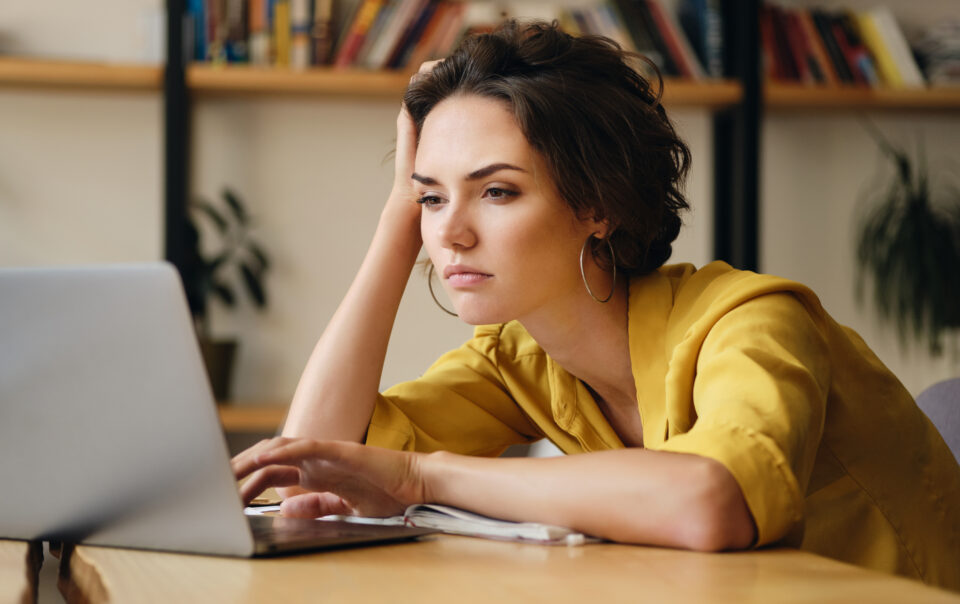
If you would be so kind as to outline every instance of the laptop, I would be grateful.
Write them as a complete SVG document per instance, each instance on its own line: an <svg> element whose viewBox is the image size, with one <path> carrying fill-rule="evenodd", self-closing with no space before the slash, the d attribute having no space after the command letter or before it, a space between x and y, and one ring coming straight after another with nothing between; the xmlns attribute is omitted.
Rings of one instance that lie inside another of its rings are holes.
<svg viewBox="0 0 960 604"><path fill-rule="evenodd" d="M243 557L408 540L434 531L410 527L245 515L230 467L226 443L203 365L179 275L169 263L61 268L0 269L0 480L0 538L77 542L100 545Z"/></svg>

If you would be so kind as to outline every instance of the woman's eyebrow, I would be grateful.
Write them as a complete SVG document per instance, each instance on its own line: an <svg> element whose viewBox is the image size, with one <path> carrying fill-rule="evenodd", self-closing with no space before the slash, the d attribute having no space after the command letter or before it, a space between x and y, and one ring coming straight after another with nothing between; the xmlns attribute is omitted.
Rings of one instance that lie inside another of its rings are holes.
<svg viewBox="0 0 960 604"><path fill-rule="evenodd" d="M495 163L479 169L472 172L466 176L465 180L471 181L484 178L502 170L512 170L527 173L526 169L507 163ZM438 181L432 177L421 175L414 172L411 176L412 179L428 186L437 185Z"/></svg>

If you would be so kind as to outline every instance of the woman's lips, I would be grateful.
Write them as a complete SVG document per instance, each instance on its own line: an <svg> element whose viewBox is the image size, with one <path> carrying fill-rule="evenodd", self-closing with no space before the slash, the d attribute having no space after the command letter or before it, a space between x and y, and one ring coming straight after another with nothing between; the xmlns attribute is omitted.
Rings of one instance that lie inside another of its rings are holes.
<svg viewBox="0 0 960 604"><path fill-rule="evenodd" d="M452 287L477 285L493 277L491 275L475 268L463 265L449 265L443 269L443 276Z"/></svg>

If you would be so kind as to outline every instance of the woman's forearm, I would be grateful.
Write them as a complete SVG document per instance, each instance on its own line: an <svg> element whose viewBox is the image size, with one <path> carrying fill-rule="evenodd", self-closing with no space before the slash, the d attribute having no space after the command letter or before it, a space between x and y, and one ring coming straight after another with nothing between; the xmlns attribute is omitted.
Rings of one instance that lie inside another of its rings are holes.
<svg viewBox="0 0 960 604"><path fill-rule="evenodd" d="M397 204L388 202L366 256L349 290L325 329L307 364L295 393L283 431L283 435L362 442L375 404L388 342L399 304L421 245L416 214L395 210Z"/></svg>
<svg viewBox="0 0 960 604"><path fill-rule="evenodd" d="M711 551L749 547L755 538L755 527L739 486L723 465L700 456L636 449L623 449L544 459L530 458L492 459L468 457L441 452L421 457L427 501L460 507L493 517L519 521L534 521L565 526L593 535L620 542L656 545Z"/></svg>

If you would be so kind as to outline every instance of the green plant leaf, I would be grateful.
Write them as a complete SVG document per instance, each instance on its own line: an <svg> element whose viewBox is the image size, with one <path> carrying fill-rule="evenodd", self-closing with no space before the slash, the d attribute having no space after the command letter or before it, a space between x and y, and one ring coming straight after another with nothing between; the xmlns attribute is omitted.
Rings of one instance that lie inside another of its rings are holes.
<svg viewBox="0 0 960 604"><path fill-rule="evenodd" d="M264 308L267 303L266 295L261 280L261 273L255 272L247 263L240 263L240 270L249 293L259 308Z"/></svg>
<svg viewBox="0 0 960 604"><path fill-rule="evenodd" d="M226 233L229 228L229 224L227 220L213 205L206 201L201 199L196 199L191 204L192 207L208 217L216 226L220 233Z"/></svg>
<svg viewBox="0 0 960 604"><path fill-rule="evenodd" d="M248 240L247 244L247 248L251 254L256 260L259 265L259 272L262 272L270 267L270 262L267 255L257 243Z"/></svg>
<svg viewBox="0 0 960 604"><path fill-rule="evenodd" d="M244 206L239 197L229 188L224 187L222 194L223 198L232 211L238 222L242 225L248 225L248 216Z"/></svg>
<svg viewBox="0 0 960 604"><path fill-rule="evenodd" d="M212 281L211 284L212 292L227 306L233 308L236 304L236 298L231 288L227 285L221 282Z"/></svg>

